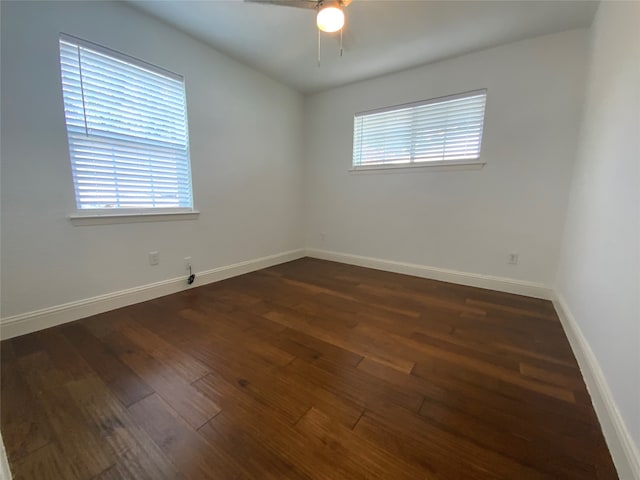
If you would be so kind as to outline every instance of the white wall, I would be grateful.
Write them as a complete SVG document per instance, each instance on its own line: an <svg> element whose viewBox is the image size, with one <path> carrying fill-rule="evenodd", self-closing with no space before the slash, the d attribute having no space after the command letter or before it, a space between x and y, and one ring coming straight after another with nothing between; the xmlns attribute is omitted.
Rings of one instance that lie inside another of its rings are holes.
<svg viewBox="0 0 640 480"><path fill-rule="evenodd" d="M1 178L2 317L6 317L176 277L184 273L183 257L191 255L196 272L302 247L302 177L300 132L303 102L300 94L234 61L198 41L123 4L108 2L2 2L1 19ZM66 217L75 210L75 205L64 119L58 56L59 31L85 38L185 75L186 83L195 207L202 212L197 220L189 221L90 226L73 226ZM150 267L147 261L147 251L160 251L160 266Z"/></svg>
<svg viewBox="0 0 640 480"><path fill-rule="evenodd" d="M574 153L583 94L583 80L586 63L587 31L577 30L515 43L331 90L308 97L305 101L307 210L306 247L548 284L555 273L571 166ZM353 113L379 107L441 96L480 88L488 88L482 159L487 162L482 170L437 171L426 169L387 173L349 173L352 156ZM507 255L516 251L520 257L518 266L507 265Z"/></svg>
<svg viewBox="0 0 640 480"><path fill-rule="evenodd" d="M592 29L591 54L585 111L571 189L561 258L556 289L570 311L603 372L617 407L636 446L636 455L640 448L640 176L640 2L602 2Z"/></svg>

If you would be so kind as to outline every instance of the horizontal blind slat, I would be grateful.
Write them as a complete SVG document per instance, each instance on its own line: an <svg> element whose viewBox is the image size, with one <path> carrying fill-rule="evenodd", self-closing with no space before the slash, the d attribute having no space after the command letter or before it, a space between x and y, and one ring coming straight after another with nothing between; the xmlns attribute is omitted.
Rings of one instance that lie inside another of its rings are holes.
<svg viewBox="0 0 640 480"><path fill-rule="evenodd" d="M354 119L354 136L353 165L392 164L439 160L478 159L480 154L486 97L486 91L475 91L466 96L462 94L431 101L401 106L396 109L386 109L369 113L355 114Z"/></svg>
<svg viewBox="0 0 640 480"><path fill-rule="evenodd" d="M140 65L123 60L124 56L113 57L101 51L94 51L83 44L76 45L66 37L60 40L61 76L70 153L78 208L192 208L191 176L189 161L187 121L183 81L175 76L167 76Z"/></svg>

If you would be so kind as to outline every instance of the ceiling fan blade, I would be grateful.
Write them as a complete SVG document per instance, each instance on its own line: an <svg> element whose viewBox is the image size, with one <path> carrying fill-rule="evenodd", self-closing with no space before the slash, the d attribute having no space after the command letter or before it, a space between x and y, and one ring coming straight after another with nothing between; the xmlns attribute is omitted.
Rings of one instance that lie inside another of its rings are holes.
<svg viewBox="0 0 640 480"><path fill-rule="evenodd" d="M245 0L243 1L251 3L268 4L280 6L286 6L298 8L312 9L316 9L318 4L317 0Z"/></svg>

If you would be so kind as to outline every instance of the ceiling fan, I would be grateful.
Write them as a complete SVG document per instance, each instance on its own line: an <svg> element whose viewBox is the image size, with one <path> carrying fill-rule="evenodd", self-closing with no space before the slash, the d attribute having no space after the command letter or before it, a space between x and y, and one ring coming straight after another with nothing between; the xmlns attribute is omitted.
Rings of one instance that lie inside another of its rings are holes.
<svg viewBox="0 0 640 480"><path fill-rule="evenodd" d="M343 53L342 40L342 36L345 19L344 9L350 4L352 0L246 0L244 1L252 3L269 4L279 6L285 6L298 8L313 9L317 11L316 18L316 24L318 28L318 67L320 64L320 31L330 33L340 31L340 57Z"/></svg>
<svg viewBox="0 0 640 480"><path fill-rule="evenodd" d="M253 3L258 3L309 9L317 10L317 14L316 18L318 29L328 33L332 33L341 30L344 25L345 16L344 15L344 9L350 4L352 0L244 0Z"/></svg>

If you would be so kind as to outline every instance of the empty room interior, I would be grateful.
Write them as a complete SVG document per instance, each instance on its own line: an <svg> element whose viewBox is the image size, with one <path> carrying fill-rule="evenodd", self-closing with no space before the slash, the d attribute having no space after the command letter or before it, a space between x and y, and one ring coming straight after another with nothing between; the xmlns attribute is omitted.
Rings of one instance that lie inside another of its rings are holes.
<svg viewBox="0 0 640 480"><path fill-rule="evenodd" d="M640 1L251 0L197 1L0 1L1 144L0 469L1 479L194 479L419 480L640 479Z"/></svg>

